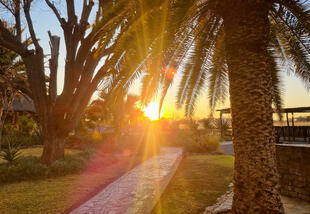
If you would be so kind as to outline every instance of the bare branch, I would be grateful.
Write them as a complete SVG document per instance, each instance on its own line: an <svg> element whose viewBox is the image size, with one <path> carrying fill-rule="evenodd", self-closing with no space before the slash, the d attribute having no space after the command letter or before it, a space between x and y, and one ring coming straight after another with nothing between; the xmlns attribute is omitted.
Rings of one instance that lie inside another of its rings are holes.
<svg viewBox="0 0 310 214"><path fill-rule="evenodd" d="M70 94L72 94L79 80L80 73L83 68L82 66L85 58L81 61L78 61L76 57L78 50L78 45L80 41L84 40L84 36L88 25L88 19L92 8L94 3L90 0L88 4L84 1L81 17L80 24L77 23L77 17L75 13L74 0L67 0L67 5L68 21L64 29L65 43L67 51L67 55L66 59L67 59L65 67L65 73L64 88L63 92L61 96L61 100L68 101L68 99L71 99ZM83 54L87 55L89 50L92 46L87 45L88 47L87 49L83 49Z"/></svg>
<svg viewBox="0 0 310 214"><path fill-rule="evenodd" d="M13 51L17 53L22 56L24 56L31 53L27 50L27 49L6 27L4 22L0 20L0 45Z"/></svg>
<svg viewBox="0 0 310 214"><path fill-rule="evenodd" d="M12 13L13 16L15 13L13 8L13 4L12 6L13 2L11 1L9 1L9 2L1 0L0 3L2 5L11 13Z"/></svg>
<svg viewBox="0 0 310 214"><path fill-rule="evenodd" d="M82 13L81 15L80 24L83 24L85 22L87 23L89 16L93 6L94 6L94 2L91 0L89 2L89 4L87 4L87 0L84 0L83 5Z"/></svg>
<svg viewBox="0 0 310 214"><path fill-rule="evenodd" d="M63 17L62 19L59 13L54 4L49 1L50 0L45 0L46 4L51 8L58 20L62 27L63 26L67 23L66 22L64 18Z"/></svg>
<svg viewBox="0 0 310 214"><path fill-rule="evenodd" d="M58 63L59 49L60 41L60 37L56 36L52 36L50 31L48 31L49 36L50 40L51 55L51 59L49 61L50 72L49 87L49 93L51 104L54 104L56 100L57 90L57 75Z"/></svg>
<svg viewBox="0 0 310 214"><path fill-rule="evenodd" d="M37 52L42 52L43 50L41 46L40 46L36 37L32 22L31 15L30 17L30 12L29 12L32 0L24 0L24 11L25 15L29 30L32 40Z"/></svg>
<svg viewBox="0 0 310 214"><path fill-rule="evenodd" d="M19 41L21 41L21 28L20 11L20 0L11 0L7 1L3 0L0 0L0 4L6 8L14 17L15 19L15 23L16 35Z"/></svg>
<svg viewBox="0 0 310 214"><path fill-rule="evenodd" d="M15 21L16 35L17 39L21 42L21 33L22 35L21 25L20 10L21 10L20 5L20 0L16 0L14 1L15 3L15 15L14 13Z"/></svg>
<svg viewBox="0 0 310 214"><path fill-rule="evenodd" d="M68 24L69 23L71 25L75 25L77 22L77 17L75 13L75 7L74 0L66 0L67 6Z"/></svg>

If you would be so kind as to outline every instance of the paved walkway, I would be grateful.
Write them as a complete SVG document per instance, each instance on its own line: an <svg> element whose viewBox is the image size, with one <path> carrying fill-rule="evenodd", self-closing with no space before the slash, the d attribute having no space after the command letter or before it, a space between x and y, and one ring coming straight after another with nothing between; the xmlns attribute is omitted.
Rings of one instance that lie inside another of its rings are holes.
<svg viewBox="0 0 310 214"><path fill-rule="evenodd" d="M234 155L233 142L231 141L225 141L220 143L221 147L222 150L224 154L230 155Z"/></svg>
<svg viewBox="0 0 310 214"><path fill-rule="evenodd" d="M70 214L115 214L124 213L131 214L138 213L145 214L150 213L174 174L182 158L182 149L178 148L162 148L160 153L130 171L109 185L92 198L71 212Z"/></svg>
<svg viewBox="0 0 310 214"><path fill-rule="evenodd" d="M281 199L284 206L285 212L287 214L310 214L310 202L304 201L298 199L290 198L285 196L281 196Z"/></svg>
<svg viewBox="0 0 310 214"><path fill-rule="evenodd" d="M285 212L285 214L310 214L310 202L304 201L298 199L290 198L285 196L281 196L281 200L283 204ZM219 198L218 198L216 203L213 205L206 208L204 214L230 214L231 212L233 194L234 193L230 190L223 195Z"/></svg>

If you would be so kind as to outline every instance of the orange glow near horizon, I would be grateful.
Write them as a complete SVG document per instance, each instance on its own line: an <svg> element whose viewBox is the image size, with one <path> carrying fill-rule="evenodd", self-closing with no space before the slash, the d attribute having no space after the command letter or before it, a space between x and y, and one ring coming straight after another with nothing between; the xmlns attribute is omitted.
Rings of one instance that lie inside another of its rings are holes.
<svg viewBox="0 0 310 214"><path fill-rule="evenodd" d="M148 104L149 105L143 108L144 114L147 117L152 120L158 120L159 118L159 103L153 102L152 102ZM160 117L162 117L164 110L163 112L163 108L162 108L160 113Z"/></svg>

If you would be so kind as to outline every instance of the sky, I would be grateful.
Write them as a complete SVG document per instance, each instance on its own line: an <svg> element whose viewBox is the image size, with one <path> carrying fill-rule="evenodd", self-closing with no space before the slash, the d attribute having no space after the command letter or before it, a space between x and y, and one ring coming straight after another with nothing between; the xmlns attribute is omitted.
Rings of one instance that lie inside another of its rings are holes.
<svg viewBox="0 0 310 214"><path fill-rule="evenodd" d="M53 34L61 36L59 63L58 86L58 92L61 93L63 85L64 71L64 62L66 51L65 51L63 35L62 31L56 18L43 1L35 1L31 13L33 20L33 24L35 28L38 38L40 38L40 43L44 49L45 54L49 54L50 51L48 41L48 29ZM310 92L306 90L301 80L297 78L293 75L289 75L285 68L283 68L281 73L284 107L297 107L310 106ZM184 116L184 109L177 109L175 103L176 92L178 87L178 82L180 81L180 77L177 73L176 75L174 83L169 90L164 103L164 116L179 119ZM208 95L205 89L204 92L198 99L195 110L194 118L201 118L208 117L210 110L207 99ZM130 93L139 95L141 85L139 80L136 80L130 90ZM65 7L61 4L62 0L56 0L56 2L61 11L61 14L65 14ZM229 96L225 102L217 107L217 109L229 107ZM81 8L82 1L77 1L76 9L78 15ZM7 16L5 13L1 13L0 17ZM94 17L95 5L91 16ZM29 32L25 34L29 37ZM25 28L25 20L23 24ZM96 95L92 98L95 99Z"/></svg>

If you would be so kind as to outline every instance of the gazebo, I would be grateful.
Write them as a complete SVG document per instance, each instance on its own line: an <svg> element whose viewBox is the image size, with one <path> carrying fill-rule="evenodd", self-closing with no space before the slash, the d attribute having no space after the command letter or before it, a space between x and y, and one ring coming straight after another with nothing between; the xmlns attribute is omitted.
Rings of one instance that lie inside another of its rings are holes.
<svg viewBox="0 0 310 214"><path fill-rule="evenodd" d="M302 139L305 143L306 142L310 140L310 126L295 126L295 122L294 113L310 113L310 107L296 107L294 108L284 108L281 113L285 113L286 115L286 122L287 126L275 126L275 129L278 143L279 142L281 137L283 141L287 141L286 140L290 142ZM220 113L220 124L221 138L223 135L222 124L222 120L223 114L230 114L230 108L223 108L225 109L220 109L216 110ZM290 124L289 118L289 114L291 117L291 122ZM274 113L276 113L275 110Z"/></svg>

